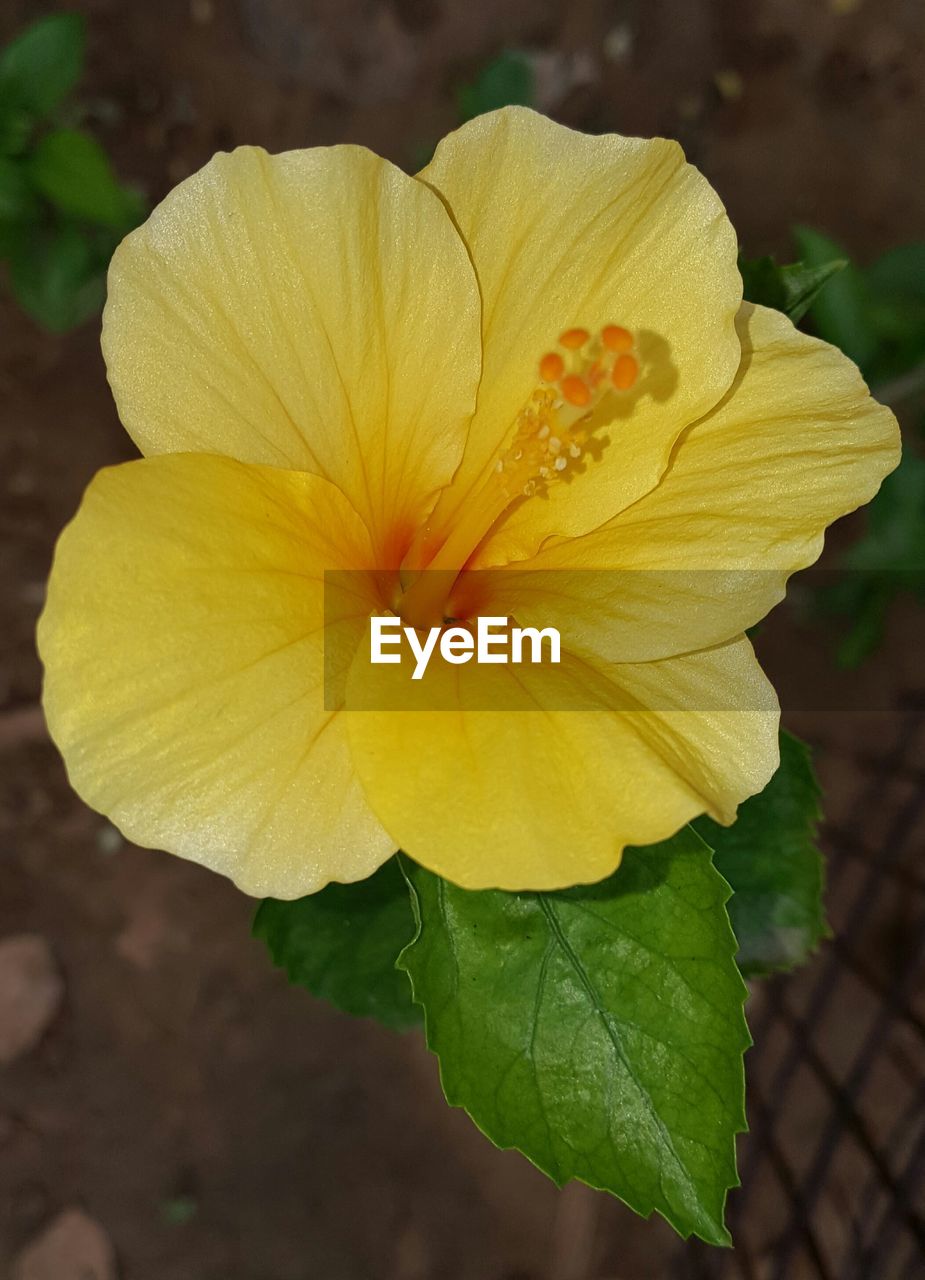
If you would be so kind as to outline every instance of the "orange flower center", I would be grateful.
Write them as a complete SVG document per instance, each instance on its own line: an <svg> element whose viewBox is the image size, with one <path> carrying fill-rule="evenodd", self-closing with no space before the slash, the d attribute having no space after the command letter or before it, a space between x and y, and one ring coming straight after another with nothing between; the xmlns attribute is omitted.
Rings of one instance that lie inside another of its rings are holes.
<svg viewBox="0 0 925 1280"><path fill-rule="evenodd" d="M585 456L591 435L590 420L606 395L630 392L637 382L640 369L632 333L622 326L608 325L595 335L580 327L561 333L556 348L543 355L538 364L539 383L517 417L511 439L489 474L456 515L449 530L440 530L440 503L425 527L418 533L402 565L406 588L399 605L400 614L416 625L429 626L443 619L443 605L453 581L500 518L522 501L548 491L549 487L573 474Z"/></svg>

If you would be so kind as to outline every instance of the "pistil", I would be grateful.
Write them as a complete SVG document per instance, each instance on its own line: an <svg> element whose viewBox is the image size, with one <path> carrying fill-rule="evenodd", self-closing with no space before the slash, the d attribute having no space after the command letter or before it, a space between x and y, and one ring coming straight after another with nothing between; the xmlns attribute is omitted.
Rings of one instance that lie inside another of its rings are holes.
<svg viewBox="0 0 925 1280"><path fill-rule="evenodd" d="M597 335L576 327L561 333L556 349L544 354L538 364L540 383L516 419L511 440L484 481L465 504L448 530L440 531L440 503L415 540L401 567L405 590L399 606L401 615L414 625L428 627L443 620L445 604L453 582L498 520L518 503L548 491L550 485L569 476L583 458L590 437L589 420L606 395L630 392L638 380L639 366L632 332L619 325L606 325Z"/></svg>

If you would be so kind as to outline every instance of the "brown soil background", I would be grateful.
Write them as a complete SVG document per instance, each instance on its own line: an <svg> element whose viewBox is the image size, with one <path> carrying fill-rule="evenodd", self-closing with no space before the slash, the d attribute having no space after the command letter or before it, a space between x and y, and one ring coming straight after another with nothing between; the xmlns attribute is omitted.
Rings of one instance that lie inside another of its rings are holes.
<svg viewBox="0 0 925 1280"><path fill-rule="evenodd" d="M571 1189L560 1194L517 1154L496 1152L440 1095L435 1065L418 1040L346 1018L286 984L248 933L252 903L200 867L130 847L72 795L34 712L41 680L32 635L55 537L98 467L132 456L109 397L94 324L67 338L49 338L0 300L0 936L34 930L51 941L66 981L65 1007L37 1050L0 1074L0 1274L7 1275L18 1250L64 1206L83 1205L110 1233L124 1280L630 1280L662 1275L674 1241L661 1223L640 1224L618 1203ZM90 67L82 98L122 175L155 199L217 151L247 141L275 150L342 140L363 143L408 167L455 122L454 87L505 46L530 47L546 54L545 108L578 128L676 136L722 194L748 253L790 253L789 227L802 220L837 235L860 260L925 234L925 15L921 0L766 0L510 1L242 0L87 1ZM784 679L829 669L830 638L814 631L774 642L769 644ZM915 678L915 638L896 627L889 655L873 680L889 690ZM0 0L0 40L50 7ZM823 762L834 804L853 785L836 752ZM169 1221L179 1199L193 1212L183 1225ZM800 727L821 740L827 733L810 715Z"/></svg>

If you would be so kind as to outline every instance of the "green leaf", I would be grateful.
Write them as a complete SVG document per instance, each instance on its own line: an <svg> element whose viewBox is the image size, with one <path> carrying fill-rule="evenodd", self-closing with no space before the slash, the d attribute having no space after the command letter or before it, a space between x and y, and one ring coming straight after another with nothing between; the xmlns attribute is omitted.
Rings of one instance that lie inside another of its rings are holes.
<svg viewBox="0 0 925 1280"><path fill-rule="evenodd" d="M838 347L867 373L877 354L877 335L871 319L869 298L863 274L850 263L839 271L814 301L809 312L814 328L820 337ZM848 256L837 242L808 227L796 227L794 233L800 254L807 267L820 268L837 261L845 261Z"/></svg>
<svg viewBox="0 0 925 1280"><path fill-rule="evenodd" d="M925 303L925 243L912 243L894 249L886 253L866 270L865 275L870 292L882 297L891 296L912 299Z"/></svg>
<svg viewBox="0 0 925 1280"><path fill-rule="evenodd" d="M10 258L16 253L23 237L24 231L23 224L15 221L0 220L0 262Z"/></svg>
<svg viewBox="0 0 925 1280"><path fill-rule="evenodd" d="M46 134L39 142L29 161L29 172L33 185L59 210L66 216L118 230L127 230L136 225L142 214L142 207L137 197L120 185L102 148L90 135L78 130L60 129Z"/></svg>
<svg viewBox="0 0 925 1280"><path fill-rule="evenodd" d="M870 302L871 320L878 337L879 349L872 375L879 382L898 377L925 361L925 243L902 246L883 255L863 273Z"/></svg>
<svg viewBox="0 0 925 1280"><path fill-rule="evenodd" d="M739 266L743 279L745 300L781 311L796 324L803 318L829 280L848 265L846 260L838 259L816 266L807 266L804 262L780 266L769 256L756 259L739 258Z"/></svg>
<svg viewBox="0 0 925 1280"><path fill-rule="evenodd" d="M10 245L10 281L14 295L19 304L38 324L52 332L65 332L100 311L105 295L105 261L101 264L98 252L88 236L71 224L54 229L30 228Z"/></svg>
<svg viewBox="0 0 925 1280"><path fill-rule="evenodd" d="M83 18L76 14L58 14L37 21L5 47L0 56L0 100L17 104L41 116L48 115L69 95L77 83L82 72L85 35Z"/></svg>
<svg viewBox="0 0 925 1280"><path fill-rule="evenodd" d="M876 652L884 641L887 617L896 593L885 583L875 581L862 584L850 583L862 589L853 593L855 601L850 607L851 623L849 630L840 640L836 653L837 666L845 670L854 670Z"/></svg>
<svg viewBox="0 0 925 1280"><path fill-rule="evenodd" d="M837 583L818 592L817 603L821 614L848 617L851 627L839 645L838 660L842 667L854 668L874 652L882 640L890 607L898 597L906 595L925 601L925 460L907 446L897 469L888 476L865 512L867 524L865 535L841 557L840 566L845 573Z"/></svg>
<svg viewBox="0 0 925 1280"><path fill-rule="evenodd" d="M20 107L16 104L0 98L0 156L19 156L26 150L35 126L34 117L29 111Z"/></svg>
<svg viewBox="0 0 925 1280"><path fill-rule="evenodd" d="M424 1007L427 1044L438 1055L447 1101L464 1108L496 1146L517 1148L561 1185L573 1177L618 1196L641 1215L658 1211L685 1237L692 1232L713 1243L729 1242L722 1215L727 1188L736 1184L734 1135L745 1128L742 1054L750 1042L742 1010L745 988L734 962L735 942L724 907L729 888L712 866L710 851L689 827L670 842L627 852L618 872L602 883L552 894L461 890L402 858L402 866L413 889L419 930L399 961L411 977L415 999Z"/></svg>
<svg viewBox="0 0 925 1280"><path fill-rule="evenodd" d="M714 850L714 865L735 891L727 907L739 943L738 966L748 976L790 968L804 961L827 933L822 897L824 874L823 860L816 845L816 829L820 814L820 794L807 745L783 731L780 738L781 765L763 792L742 803L734 825L724 828L704 816L692 825Z"/></svg>
<svg viewBox="0 0 925 1280"><path fill-rule="evenodd" d="M867 573L886 573L900 586L916 587L925 571L925 461L910 446L904 450L899 466L887 476L866 511L867 529L865 536L846 551L841 560L842 566L854 572Z"/></svg>
<svg viewBox="0 0 925 1280"><path fill-rule="evenodd" d="M29 182L23 165L4 156L0 156L0 222L11 222L26 221L36 218L40 212L41 206Z"/></svg>
<svg viewBox="0 0 925 1280"><path fill-rule="evenodd" d="M533 106L535 99L534 73L532 64L527 54L514 50L506 50L484 67L473 81L459 87L457 91L457 104L460 117L465 122L485 113L511 105Z"/></svg>
<svg viewBox="0 0 925 1280"><path fill-rule="evenodd" d="M374 1017L396 1030L419 1024L421 1011L413 1004L408 977L396 968L396 959L415 932L415 923L407 886L394 857L368 879L349 885L331 884L320 892L294 901L263 900L252 925L254 934L266 942L275 964L285 969L291 980L353 1015Z"/></svg>

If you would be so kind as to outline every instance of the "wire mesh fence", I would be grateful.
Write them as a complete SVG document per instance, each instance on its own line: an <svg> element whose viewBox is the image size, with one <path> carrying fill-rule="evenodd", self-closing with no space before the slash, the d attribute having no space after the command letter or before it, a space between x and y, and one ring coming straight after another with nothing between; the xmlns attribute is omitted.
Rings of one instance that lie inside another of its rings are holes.
<svg viewBox="0 0 925 1280"><path fill-rule="evenodd" d="M849 780L827 804L829 815L821 833L828 866L827 904L833 936L803 971L760 984L753 993L750 1018L755 1045L748 1055L750 1132L740 1143L741 1187L730 1196L729 1221L736 1245L723 1252L690 1242L679 1251L674 1273L681 1280L917 1280L925 1275L925 884L925 698L906 698L901 714L877 725L861 751L825 741L819 758L837 759L840 778Z"/></svg>

